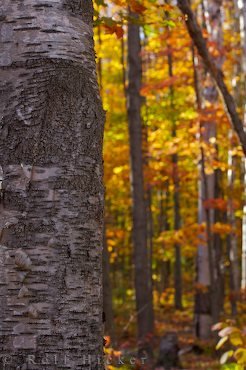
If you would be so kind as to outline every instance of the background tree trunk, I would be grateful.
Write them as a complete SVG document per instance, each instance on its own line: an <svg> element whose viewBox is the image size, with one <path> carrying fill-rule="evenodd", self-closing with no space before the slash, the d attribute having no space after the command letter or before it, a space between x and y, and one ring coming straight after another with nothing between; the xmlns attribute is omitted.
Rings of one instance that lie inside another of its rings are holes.
<svg viewBox="0 0 246 370"><path fill-rule="evenodd" d="M107 244L106 233L104 229L104 233L103 256L103 310L105 315L105 319L104 330L105 334L110 336L110 340L111 344L114 344L115 337L114 334L113 312L112 289L110 277L110 264L109 253Z"/></svg>
<svg viewBox="0 0 246 370"><path fill-rule="evenodd" d="M206 156L204 150L201 145L201 157L200 170L199 193L198 220L200 224L206 223L206 239L198 246L197 267L197 281L201 289L196 293L195 306L196 335L206 340L211 334L211 327L212 323L218 320L220 310L223 305L223 281L221 267L221 241L218 235L214 234L212 230L213 224L218 221L220 216L219 212L211 207L207 203L216 198L219 198L219 184L218 171L214 169L212 174L207 175L205 165ZM200 139L213 149L217 158L217 148L209 141L216 140L216 121L209 119L211 112L211 106L215 111L218 98L218 93L212 79L205 66L204 78L200 77L204 86L199 86L199 78L196 70L196 75L195 80L197 95L199 88L202 88L202 93L198 99L199 102L198 107L208 119L201 123L201 128ZM203 9L209 17L205 18L205 26L209 36L209 40L214 43L215 47L218 52L218 56L214 61L217 67L221 69L222 61L221 52L222 40L221 5L221 1L212 1L205 3Z"/></svg>
<svg viewBox="0 0 246 370"><path fill-rule="evenodd" d="M241 42L241 46L243 51L242 56L242 71L243 91L246 91L246 5L245 1L241 2L237 2L239 9L239 14L240 14L239 18L240 30ZM245 298L246 282L246 202L244 201L243 213L242 232L242 265L241 270L242 268L241 281L241 288L244 293ZM243 161L244 175L244 190L246 194L246 160L244 157ZM244 127L246 123L246 103L245 96L243 101Z"/></svg>
<svg viewBox="0 0 246 370"><path fill-rule="evenodd" d="M180 230L181 225L180 204L180 189L179 183L178 158L178 154L174 153L172 156L172 164L173 168L172 173L172 177L174 189L173 200L174 226L174 230L176 231ZM175 309L182 309L182 270L181 249L181 245L175 241L174 248L175 252L174 273L174 288L175 290L174 299ZM168 73L170 78L174 77L173 76L173 62L172 51L170 46L168 46ZM175 108L174 89L172 85L169 87L170 103L171 112L175 112ZM172 137L174 140L177 136L176 129L176 122L175 117L172 117Z"/></svg>
<svg viewBox="0 0 246 370"><path fill-rule="evenodd" d="M129 21L128 28L128 114L130 145L131 173L133 208L133 233L134 255L135 279L136 302L137 316L138 336L140 347L144 347L146 335L153 332L153 313L152 290L150 267L148 259L147 238L147 214L146 203L144 197L145 191L144 187L143 166L142 139L141 101L140 91L141 85L142 73L140 52L141 48L140 41L139 26L135 23ZM129 11L130 18L137 18L136 14Z"/></svg>
<svg viewBox="0 0 246 370"><path fill-rule="evenodd" d="M1 15L0 67L1 71L1 126L0 155L3 172L3 201L1 205L1 227L0 336L0 354L8 357L9 368L32 369L76 368L80 366L86 369L101 369L103 336L102 331L102 226L104 198L102 180L102 139L104 118L96 80L92 27L92 1L77 1L41 2L37 0L12 1L7 0L2 4Z"/></svg>
<svg viewBox="0 0 246 370"><path fill-rule="evenodd" d="M201 155L199 166L198 200L198 224L206 223L206 238L200 235L201 242L198 247L196 262L196 281L198 284L197 290L195 296L195 305L194 309L195 313L195 330L196 336L205 339L209 338L211 331L210 329L212 324L212 313L211 306L212 302L211 283L214 279L213 270L214 272L211 250L212 252L211 223L212 220L210 216L209 211L204 208L204 200L209 198L209 194L208 184L209 178L205 173L205 159L204 150L201 145L200 151ZM196 94L198 112L202 110L202 97L200 93L201 89L197 66L195 62L196 59L193 51L194 75L194 86ZM213 191L213 176L210 180L210 192ZM202 137L202 133L200 132L200 140ZM201 121L200 123L200 130L201 132Z"/></svg>

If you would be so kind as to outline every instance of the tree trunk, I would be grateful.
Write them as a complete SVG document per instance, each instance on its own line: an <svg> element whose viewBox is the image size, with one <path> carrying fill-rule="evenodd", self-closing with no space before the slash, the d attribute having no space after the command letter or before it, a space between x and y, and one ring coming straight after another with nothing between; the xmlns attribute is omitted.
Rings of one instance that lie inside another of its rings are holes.
<svg viewBox="0 0 246 370"><path fill-rule="evenodd" d="M6 1L2 4L1 15L0 67L1 71L1 125L0 154L3 176L1 214L0 222L1 233L0 322L0 352L7 369L47 369L64 368L101 369L103 340L102 331L102 226L104 197L102 179L102 142L104 115L101 105L96 78L96 70L93 46L92 20L93 10L91 1L77 1L42 2L38 0Z"/></svg>
<svg viewBox="0 0 246 370"><path fill-rule="evenodd" d="M245 1L241 2L238 1L240 20L239 22L240 26L241 44L243 51L242 59L243 91L245 91L246 87L246 5ZM242 265L241 288L244 294L244 299L246 296L246 240L246 203L244 199L243 213L242 232ZM243 161L244 175L244 191L246 194L246 160L244 157ZM244 126L246 123L246 102L244 98L244 104L243 108L244 116Z"/></svg>
<svg viewBox="0 0 246 370"><path fill-rule="evenodd" d="M229 149L228 156L228 166L229 168L227 172L228 184L228 188L229 192L228 196L227 215L227 219L232 227L232 231L230 233L227 238L227 252L229 263L229 279L230 291L231 311L234 316L237 314L237 301L240 284L240 272L239 270L240 266L238 256L238 240L237 236L235 232L236 228L236 221L234 212L233 201L233 196L235 177L235 169L237 165L235 158L232 154L232 149ZM230 141L232 142L233 133L230 130L229 137ZM232 143L230 148L233 148Z"/></svg>
<svg viewBox="0 0 246 370"><path fill-rule="evenodd" d="M242 264L241 283L241 288L245 297L246 283L246 203L244 199L243 213L242 228ZM246 162L244 158L244 190L246 193Z"/></svg>
<svg viewBox="0 0 246 370"><path fill-rule="evenodd" d="M201 145L200 179L199 184L199 193L198 220L199 224L206 223L206 230L207 238L198 246L197 267L197 281L201 289L197 292L195 300L195 309L196 335L203 339L207 339L211 334L211 326L213 322L217 321L222 304L223 292L221 289L223 285L221 266L221 241L219 237L212 232L212 226L218 219L219 215L217 211L210 207L205 208L204 203L219 196L218 170L209 175L206 174L206 158L204 150ZM219 55L214 61L217 67L221 67L222 62L221 53L222 35L220 1L210 1L204 8L208 15L205 25L209 35L209 39L214 42ZM198 110L202 110L204 115L206 114L206 105L214 105L218 98L216 88L209 74L205 74L205 87L199 86L199 78L196 68L195 66L195 90L196 90ZM201 123L200 139L209 145L212 138L216 138L216 121L209 119ZM202 94L198 93L200 88L202 88ZM218 154L215 146L216 155Z"/></svg>
<svg viewBox="0 0 246 370"><path fill-rule="evenodd" d="M212 261L211 246L211 220L209 212L204 209L203 202L204 200L209 198L208 191L208 178L205 173L205 166L204 151L201 146L201 155L199 167L199 172L200 176L198 186L198 224L206 223L207 240L201 237L201 243L198 247L196 266L196 281L198 284L198 290L195 295L195 328L196 336L205 339L209 338L211 332L210 328L212 324L211 299L211 280L214 280L213 275ZM194 84L198 111L201 111L202 107L202 98L200 93L201 89L200 84L197 65L195 64L194 49L193 50L194 76ZM210 180L210 190L213 189L213 184Z"/></svg>
<svg viewBox="0 0 246 370"><path fill-rule="evenodd" d="M214 176L207 176L205 173L205 158L203 148L201 148L201 160L199 172L200 172L199 189L198 212L198 223L201 224L206 223L206 239L202 239L201 243L198 247L196 269L197 267L197 276L198 290L195 296L195 325L197 338L208 339L211 334L211 326L213 322L213 306L215 302L214 299L214 285L215 281L214 274L214 262L212 246L212 240L211 225L213 220L209 211L210 210L204 209L204 200L208 200L214 188L213 183Z"/></svg>
<svg viewBox="0 0 246 370"><path fill-rule="evenodd" d="M216 304L215 309L215 313L214 320L218 321L220 313L224 311L225 286L224 264L223 255L223 248L224 244L221 236L217 233L213 233L213 244L215 267L214 265L215 273L215 292L216 290L215 299ZM222 173L220 169L216 169L214 172L215 180L215 199L220 199L223 197L221 184L222 180ZM221 223L225 222L223 212L218 209L214 209L214 223ZM218 149L216 145L216 152L218 155Z"/></svg>
<svg viewBox="0 0 246 370"><path fill-rule="evenodd" d="M113 309L112 292L112 289L110 277L110 266L109 253L108 251L106 235L104 235L103 254L103 311L105 316L105 320L104 329L105 334L110 336L110 340L111 344L114 344L115 337L114 336ZM106 234L105 232L104 230L104 234Z"/></svg>
<svg viewBox="0 0 246 370"><path fill-rule="evenodd" d="M180 204L180 193L178 163L178 154L174 153L172 156L172 163L173 169L172 173L174 189L173 200L174 224L174 230L176 231L180 230L181 225ZM181 252L181 248L180 244L176 242L174 245L175 253L174 276L174 290L175 288L174 300L175 308L180 310L182 307L182 269ZM169 46L168 55L168 65L169 77L172 78L173 76L173 61L171 48ZM170 106L173 112L175 112L174 93L172 84L169 88L170 100ZM172 137L174 140L177 136L176 131L176 125L175 118L172 118Z"/></svg>
<svg viewBox="0 0 246 370"><path fill-rule="evenodd" d="M160 195L159 206L160 212L158 218L158 233L160 233L164 231L170 230L170 226L168 220L168 212L169 206L168 202L169 194L168 188L169 186L168 182L163 185L163 190L161 189L159 193ZM170 264L171 261L167 259L166 260L160 259L158 266L158 270L160 277L159 292L161 293L167 289L170 285L171 263ZM164 247L165 249L165 244Z"/></svg>
<svg viewBox="0 0 246 370"><path fill-rule="evenodd" d="M141 50L140 41L139 26L135 23L129 21L128 30L128 116L130 144L131 173L133 208L133 234L134 256L135 278L136 303L137 315L138 338L140 343L144 342L148 333L153 333L153 312L152 291L151 276L149 267L147 243L147 216L146 203L144 197L145 190L144 187L143 164L142 141L141 99L140 93L142 74L140 51ZM130 12L130 18L137 18L137 14Z"/></svg>
<svg viewBox="0 0 246 370"><path fill-rule="evenodd" d="M238 237L236 232L236 222L235 211L233 203L233 194L235 190L236 170L239 164L238 159L232 154L235 146L234 133L231 129L228 135L229 142L227 178L229 194L228 193L227 212L226 217L232 228L232 230L227 238L227 256L229 263L229 282L230 292L231 314L236 317L237 313L237 301L239 296L240 282L240 266L238 252ZM233 68L234 74L232 78L233 94L236 104L242 107L243 111L244 97L244 86L245 82L237 78L242 76L243 64L241 58L239 56ZM240 35L240 12L238 6L238 1L234 0L232 6L233 31ZM238 42L239 47L242 40L242 39ZM242 164L244 164L244 157L242 160Z"/></svg>

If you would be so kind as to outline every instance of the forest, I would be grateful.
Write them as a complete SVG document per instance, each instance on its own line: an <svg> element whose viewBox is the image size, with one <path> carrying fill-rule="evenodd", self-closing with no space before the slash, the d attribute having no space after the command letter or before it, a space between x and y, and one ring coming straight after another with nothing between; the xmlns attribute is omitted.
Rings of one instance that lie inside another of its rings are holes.
<svg viewBox="0 0 246 370"><path fill-rule="evenodd" d="M246 1L240 0L3 0L0 11L0 370L138 370L244 370L246 366L246 36Z"/></svg>
<svg viewBox="0 0 246 370"><path fill-rule="evenodd" d="M159 369L171 368L164 356L169 347L167 333L176 333L182 349L191 351L180 356L184 369L220 369L218 358L223 356L221 369L243 369L245 365L245 311L245 257L246 241L244 133L240 139L237 123L245 121L246 2L213 0L188 2L156 1L96 1L96 16L95 38L99 84L106 116L104 151L105 188L104 295L105 326L108 339L108 353L119 351L126 354L138 345L157 355L160 341L164 347L159 357ZM233 113L228 104L229 94L235 108Z"/></svg>

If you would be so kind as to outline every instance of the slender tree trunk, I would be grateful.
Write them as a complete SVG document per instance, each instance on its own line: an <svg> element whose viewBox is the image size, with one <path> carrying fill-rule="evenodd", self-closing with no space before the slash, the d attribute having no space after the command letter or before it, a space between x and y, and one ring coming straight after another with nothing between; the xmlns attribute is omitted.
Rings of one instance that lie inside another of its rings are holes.
<svg viewBox="0 0 246 370"><path fill-rule="evenodd" d="M151 283L151 289L153 293L153 283L152 276L153 272L152 268L153 252L153 241L154 231L153 218L151 204L152 206L152 190L150 184L146 190L146 197L147 217L147 241L148 255L149 267Z"/></svg>
<svg viewBox="0 0 246 370"><path fill-rule="evenodd" d="M241 288L243 291L245 297L246 283L246 202L244 201L243 211L242 230L242 265L241 284ZM245 190L244 190L246 193L246 162L244 159L244 180Z"/></svg>
<svg viewBox="0 0 246 370"><path fill-rule="evenodd" d="M230 291L231 309L232 315L237 315L237 298L239 290L240 284L240 274L239 270L240 266L238 256L238 241L237 236L235 232L236 227L236 223L233 204L233 196L234 184L235 176L234 169L237 163L231 152L232 150L231 148L228 153L228 164L229 168L227 172L229 193L228 198L227 215L227 219L232 227L232 231L230 233L227 238L227 251L229 263L229 281ZM232 134L234 133L230 132L230 136L229 138L232 143Z"/></svg>
<svg viewBox="0 0 246 370"><path fill-rule="evenodd" d="M180 206L180 193L179 184L178 161L178 154L174 153L172 156L173 174L172 173L174 188L173 203L174 203L173 207L174 215L174 230L176 231L180 230L181 225ZM174 285L175 291L174 300L176 309L182 309L182 274L181 251L181 247L179 243L175 243L174 247L175 249L175 254L174 277ZM168 59L168 65L169 77L173 77L173 67L172 52L169 46ZM169 89L170 99L170 106L173 112L175 112L174 97L174 91L171 85ZM175 119L172 118L172 137L176 138L177 134L176 133L176 124Z"/></svg>
<svg viewBox="0 0 246 370"><path fill-rule="evenodd" d="M104 229L103 257L103 310L105 317L104 331L106 335L110 336L110 340L111 344L114 344L115 337L114 332L113 311L112 290L112 289L110 277L110 265L109 254L107 244L106 233Z"/></svg>
<svg viewBox="0 0 246 370"><path fill-rule="evenodd" d="M215 287L216 293L215 297L216 305L216 310L214 320L218 321L220 313L224 310L225 286L224 266L223 255L223 245L224 247L223 241L221 237L218 233L213 233L213 244L215 267L214 265L215 273ZM222 179L222 173L220 169L216 169L214 174L215 178L215 199L220 199L223 197L222 192L221 183ZM214 209L214 223L224 223L224 217L223 212L219 209ZM218 155L218 148L216 145L216 152Z"/></svg>
<svg viewBox="0 0 246 370"><path fill-rule="evenodd" d="M200 170L198 220L200 224L206 223L207 240L202 243L198 248L197 269L197 281L203 288L196 294L195 305L196 335L206 340L211 334L211 326L213 322L217 321L223 300L223 283L221 266L222 247L220 237L212 233L212 225L217 221L219 216L218 211L211 208L205 208L204 203L219 196L218 170L212 173L214 174L206 175L206 157L204 151L201 145L201 157ZM222 35L220 1L210 1L209 3L205 2L203 6L209 17L205 21L210 40L214 42L219 53L219 57L215 60L216 66L221 67L222 60L220 51L222 40ZM199 93L199 78L195 67L195 85L198 105L198 109L206 114L206 103L215 105L218 98L216 88L209 74L205 75L206 84L202 89L202 94ZM200 138L209 145L211 139L216 137L216 122L209 120L201 123L201 129Z"/></svg>
<svg viewBox="0 0 246 370"><path fill-rule="evenodd" d="M134 256L135 278L136 305L137 313L138 339L142 344L145 340L148 333L153 333L153 313L152 288L148 257L147 240L147 216L146 203L144 197L145 190L144 187L143 164L142 141L141 101L140 93L142 73L140 51L141 51L139 26L135 23L129 21L128 30L128 116L130 144L131 172L133 208L133 234ZM130 12L130 17L137 18L136 14Z"/></svg>
<svg viewBox="0 0 246 370"><path fill-rule="evenodd" d="M237 2L239 9L240 18L239 25L240 23L240 28L241 44L243 52L242 59L242 70L243 90L245 93L246 89L246 5L245 1L241 2ZM243 212L242 233L242 265L241 288L244 293L244 297L246 297L246 240L246 201L244 200ZM244 173L244 192L246 195L246 160L244 157L243 161ZM243 107L244 119L244 127L246 124L246 102L244 97Z"/></svg>
<svg viewBox="0 0 246 370"><path fill-rule="evenodd" d="M169 193L168 189L169 185L168 182L162 187L166 187L166 189L164 190L160 190L160 194L159 207L160 211L158 219L158 232L160 233L165 230L166 231L170 229L170 225L169 225L167 212L169 207L168 204ZM159 291L161 293L167 289L170 285L170 273L171 271L170 260L165 260L161 259L159 262L160 286ZM165 249L165 244L164 247Z"/></svg>
<svg viewBox="0 0 246 370"><path fill-rule="evenodd" d="M206 239L202 241L198 247L197 264L197 282L199 285L198 291L195 297L195 320L196 334L199 338L208 339L211 333L211 326L213 322L213 317L215 298L214 291L215 287L214 266L214 262L212 246L212 238L211 225L213 221L210 213L208 209L204 209L204 201L210 198L210 192L213 188L212 184L213 177L208 177L205 172L205 157L203 148L201 148L200 176L199 185L198 219L198 223L201 224L205 223L206 227Z"/></svg>
<svg viewBox="0 0 246 370"><path fill-rule="evenodd" d="M149 134L148 130L149 110L146 100L142 97L143 103L142 104L142 108L145 112L144 116L146 120L142 119L142 150L144 171L144 175L147 179L144 184L145 190L145 195L144 197L146 202L147 222L147 241L149 272L150 270L151 288L153 293L153 278L152 280L153 272L152 268L153 256L153 244L154 230L152 208L152 195L153 189L148 177L149 163ZM141 62L142 68L142 79L143 83L147 83L146 76L144 75L144 71L147 71L149 66L149 59L145 60L144 64ZM146 35L144 32L143 48L147 44L148 40Z"/></svg>
<svg viewBox="0 0 246 370"><path fill-rule="evenodd" d="M198 187L198 224L206 223L206 232L207 236L206 239L201 237L201 243L198 247L196 266L196 280L198 284L198 289L195 295L195 328L196 336L205 339L210 337L212 321L212 308L211 310L212 300L211 281L214 281L213 268L212 253L211 241L212 243L211 232L211 219L209 211L204 208L204 200L209 198L208 191L208 177L205 173L205 157L203 149L201 145L201 155L199 169L200 176ZM198 69L195 61L197 61L194 54L194 48L193 51L194 75L194 84L198 111L201 112L202 106L201 88L198 73ZM214 187L210 185L210 191ZM200 140L202 136L200 132ZM200 130L201 128L201 122L200 124Z"/></svg>
<svg viewBox="0 0 246 370"><path fill-rule="evenodd" d="M238 165L238 160L232 153L235 146L234 141L234 133L230 129L228 137L230 146L228 153L228 167L227 176L229 195L228 193L227 215L227 219L233 229L227 237L227 256L229 263L229 280L230 294L231 312L234 317L237 313L237 302L239 294L240 284L240 266L238 252L238 238L236 232L236 223L235 212L233 204L234 183L235 183L236 169ZM242 106L244 99L244 81L238 80L238 76L242 77L242 61L240 57L234 67L234 75L232 81L234 99L238 106ZM232 5L234 26L233 29L237 34L241 34L240 29L240 13L237 0L234 0ZM240 40L239 45L240 47Z"/></svg>
<svg viewBox="0 0 246 370"><path fill-rule="evenodd" d="M1 205L0 225L1 229L0 268L0 343L1 361L7 361L6 369L32 369L79 368L101 370L103 340L102 331L102 227L104 198L102 180L102 142L104 115L101 105L96 78L96 67L94 58L92 24L93 7L91 1L77 1L41 2L37 0L6 1L2 4L1 13L0 67L1 115L0 154L3 176L3 197Z"/></svg>

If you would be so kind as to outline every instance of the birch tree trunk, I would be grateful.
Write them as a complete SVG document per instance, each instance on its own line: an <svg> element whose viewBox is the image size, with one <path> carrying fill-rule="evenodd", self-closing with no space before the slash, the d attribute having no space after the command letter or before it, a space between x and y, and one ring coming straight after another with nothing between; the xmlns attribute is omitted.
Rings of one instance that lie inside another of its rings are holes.
<svg viewBox="0 0 246 370"><path fill-rule="evenodd" d="M211 334L211 324L218 319L221 298L220 300L217 294L221 295L221 279L220 262L216 258L221 256L220 243L212 232L212 226L216 219L216 215L215 210L210 208L205 209L204 202L217 197L216 190L218 183L216 171L207 176L205 169L206 165L205 161L206 157L203 149L201 147L201 161L200 170L199 193L198 220L199 224L206 223L207 240L202 242L198 247L197 266L197 283L205 288L197 293L195 301L195 310L196 332L197 336L203 339L209 338ZM222 64L222 60L220 51L222 42L221 5L221 1L204 2L204 7L207 14L206 25L210 39L215 44L220 56L215 61L216 65L220 68ZM205 116L207 103L215 105L218 98L216 87L213 82L208 72L205 76L205 87L198 86L198 76L197 74L195 80L196 85L197 95L199 95L198 89L202 88L202 95L198 98L199 102L199 109L204 109L203 113ZM216 139L216 122L209 119L201 124L201 137L203 141L210 145L210 141Z"/></svg>
<svg viewBox="0 0 246 370"><path fill-rule="evenodd" d="M129 21L128 30L128 116L130 144L131 173L133 208L133 234L134 256L135 278L136 305L137 315L138 338L140 345L140 349L145 348L146 335L153 332L153 314L152 287L150 269L150 265L148 260L147 237L147 211L144 196L145 191L144 187L143 166L142 139L141 101L140 91L141 85L142 73L140 52L141 48L140 41L140 33L139 26L135 23ZM137 18L136 14L130 11L130 17Z"/></svg>
<svg viewBox="0 0 246 370"><path fill-rule="evenodd" d="M0 260L0 339L1 369L103 369L97 361L102 361L102 293L101 285L102 223L104 198L102 180L102 142L104 115L98 91L93 44L92 21L92 1L4 0L1 10L0 70L1 112L0 156L3 175L1 213L0 217L1 235Z"/></svg>

